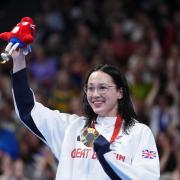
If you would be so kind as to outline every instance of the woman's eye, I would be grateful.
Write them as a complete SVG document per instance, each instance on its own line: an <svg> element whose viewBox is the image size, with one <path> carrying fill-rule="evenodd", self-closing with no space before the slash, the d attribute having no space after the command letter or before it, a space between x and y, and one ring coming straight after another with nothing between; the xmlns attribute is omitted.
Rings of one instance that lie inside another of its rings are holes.
<svg viewBox="0 0 180 180"><path fill-rule="evenodd" d="M88 91L92 91L96 88L92 87L88 87L88 89L87 87Z"/></svg>
<svg viewBox="0 0 180 180"><path fill-rule="evenodd" d="M108 88L106 86L102 86L98 88L101 90L106 90Z"/></svg>

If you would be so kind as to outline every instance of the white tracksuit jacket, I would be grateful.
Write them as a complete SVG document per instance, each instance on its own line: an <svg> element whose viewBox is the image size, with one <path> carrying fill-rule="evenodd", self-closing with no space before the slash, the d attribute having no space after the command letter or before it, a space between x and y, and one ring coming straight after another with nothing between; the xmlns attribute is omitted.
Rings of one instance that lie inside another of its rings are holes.
<svg viewBox="0 0 180 180"><path fill-rule="evenodd" d="M54 111L35 101L32 91L29 88L27 81L26 69L24 69L12 75L13 85L13 94L16 112L25 125L29 128L48 145L58 160L59 162L56 176L56 180L106 180L111 179L107 174L103 168L92 148L86 147L82 142L78 141L78 137L81 133L85 123L85 118L60 112L56 110ZM134 126L130 129L129 134L124 134L121 129L115 141L110 146L111 151L104 154L104 158L106 162L110 167L110 171L113 171L120 179L127 180L131 179L134 180L158 180L160 175L159 164L159 158L154 138L150 129L146 125L136 122ZM95 126L99 133L105 137L109 142L114 128L116 117L97 117L97 123Z"/></svg>

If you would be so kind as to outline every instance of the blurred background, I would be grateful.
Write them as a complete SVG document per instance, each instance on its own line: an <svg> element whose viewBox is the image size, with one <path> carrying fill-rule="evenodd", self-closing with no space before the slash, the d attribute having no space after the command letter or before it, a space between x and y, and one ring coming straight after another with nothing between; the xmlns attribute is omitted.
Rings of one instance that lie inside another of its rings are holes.
<svg viewBox="0 0 180 180"><path fill-rule="evenodd" d="M118 66L125 75L128 81L134 105L139 121L149 126L154 134L158 148L160 158L161 180L180 180L180 0L63 0L33 0L29 1L1 0L0 5L0 32L9 31L18 23L23 16L30 16L35 20L36 26L36 39L32 46L32 52L27 58L30 84L38 100L53 109L58 109L62 112L75 113L82 116L82 91L83 79L90 68L97 64L103 63L109 63ZM21 124L15 114L12 100L11 89L10 71L12 66L11 61L4 65L0 64L0 180L25 180L29 179L38 180L54 180L57 166L57 162L51 152L43 143ZM3 52L6 42L0 41L0 50Z"/></svg>

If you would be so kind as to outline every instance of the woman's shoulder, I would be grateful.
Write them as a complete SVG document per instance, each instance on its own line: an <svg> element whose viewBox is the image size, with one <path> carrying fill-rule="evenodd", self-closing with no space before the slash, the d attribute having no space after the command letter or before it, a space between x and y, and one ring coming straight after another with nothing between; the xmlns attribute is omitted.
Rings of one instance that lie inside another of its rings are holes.
<svg viewBox="0 0 180 180"><path fill-rule="evenodd" d="M137 134L138 132L142 134L143 133L151 131L150 127L145 124L141 123L140 122L136 120L134 124L134 127L133 125L131 131Z"/></svg>

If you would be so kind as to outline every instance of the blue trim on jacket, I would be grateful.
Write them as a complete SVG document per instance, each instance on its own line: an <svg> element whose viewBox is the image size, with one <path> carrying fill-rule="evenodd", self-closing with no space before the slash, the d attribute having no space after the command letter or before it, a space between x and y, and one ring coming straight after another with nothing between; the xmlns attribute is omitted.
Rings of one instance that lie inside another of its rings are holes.
<svg viewBox="0 0 180 180"><path fill-rule="evenodd" d="M28 81L26 68L23 69L13 74L12 75L12 80L14 95L15 100L19 113L20 118L35 134L44 140L46 139L44 137L38 129L33 120L31 116L31 111L34 106L35 103L34 102L33 94L29 87Z"/></svg>
<svg viewBox="0 0 180 180"><path fill-rule="evenodd" d="M121 180L121 179L114 171L105 159L104 156L104 154L110 151L110 144L106 139L106 138L101 135L99 136L98 136L94 143L94 150L96 153L98 159L104 170L109 177L113 180Z"/></svg>

